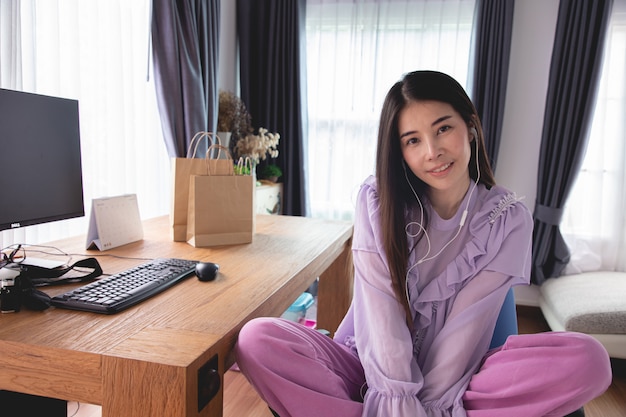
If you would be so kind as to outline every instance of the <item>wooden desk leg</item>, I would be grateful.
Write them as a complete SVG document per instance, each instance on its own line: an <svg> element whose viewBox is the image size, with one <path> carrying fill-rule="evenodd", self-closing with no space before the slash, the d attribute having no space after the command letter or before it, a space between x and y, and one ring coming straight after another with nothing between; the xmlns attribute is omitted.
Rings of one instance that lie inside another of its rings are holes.
<svg viewBox="0 0 626 417"><path fill-rule="evenodd" d="M221 417L223 410L223 387L218 392L204 408L198 411L198 396L197 369L172 366L125 359L106 357L103 364L103 392L102 417ZM224 375L219 375L222 382Z"/></svg>
<svg viewBox="0 0 626 417"><path fill-rule="evenodd" d="M317 325L318 328L328 330L333 336L338 326L348 310L352 299L353 289L353 273L351 251L351 241L347 241L343 251L340 255L319 278L318 294Z"/></svg>

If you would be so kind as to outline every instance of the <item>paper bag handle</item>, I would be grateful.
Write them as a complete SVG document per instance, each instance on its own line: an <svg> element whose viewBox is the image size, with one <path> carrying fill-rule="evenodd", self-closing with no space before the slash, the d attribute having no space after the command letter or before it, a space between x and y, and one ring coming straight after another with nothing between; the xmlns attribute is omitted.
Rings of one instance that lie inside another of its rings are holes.
<svg viewBox="0 0 626 417"><path fill-rule="evenodd" d="M249 156L244 157L240 157L237 162L237 170L236 175L245 175L244 172L244 168L249 167L251 173L247 174L248 175L252 175L252 171L254 167L252 160Z"/></svg>
<svg viewBox="0 0 626 417"><path fill-rule="evenodd" d="M205 158L206 163L207 167L207 175L214 175L216 174L211 172L211 160L215 164L219 163L218 161L228 162L226 161L229 160L228 164L229 168L229 175L234 175L233 160L232 156L229 149L223 145L217 144L212 144L207 150ZM227 156L227 160L220 160L219 155L223 150ZM218 152L215 158L211 158L211 151L217 148Z"/></svg>
<svg viewBox="0 0 626 417"><path fill-rule="evenodd" d="M208 147L214 146L212 138L214 138L217 145L221 145L221 141L218 135L212 132L202 131L198 131L194 136L190 142L186 157L189 158L195 158L197 153L198 147L202 139L206 137L208 142ZM191 151L193 147L193 153Z"/></svg>
<svg viewBox="0 0 626 417"><path fill-rule="evenodd" d="M219 157L222 151L225 152L226 156L230 159L232 160L233 159L229 149L219 143L215 144L213 144L209 146L206 152L205 157L207 160L210 159L219 159ZM215 149L219 150L218 151L216 157L217 158L211 158L211 150Z"/></svg>

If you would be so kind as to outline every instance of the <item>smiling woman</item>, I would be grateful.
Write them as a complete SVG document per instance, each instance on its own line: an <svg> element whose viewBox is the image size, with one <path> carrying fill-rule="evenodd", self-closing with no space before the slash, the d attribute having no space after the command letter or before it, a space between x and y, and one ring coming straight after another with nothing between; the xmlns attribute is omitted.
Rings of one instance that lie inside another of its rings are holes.
<svg viewBox="0 0 626 417"><path fill-rule="evenodd" d="M528 284L530 275L532 220L528 210L511 191L494 184L476 109L461 86L447 74L431 71L417 71L407 74L390 89L381 108L376 159L376 175L364 180L357 197L352 246L354 293L350 307L332 340L312 329L279 319L257 318L242 327L235 350L240 370L279 416L341 415L351 417L394 415L428 417L454 417L489 414L516 417L547 415L564 416L602 393L610 385L611 373L607 351L589 335L568 332L532 335L509 335L503 345L490 350L499 311L512 286ZM456 207L450 216L441 216L437 208L446 208Z"/></svg>
<svg viewBox="0 0 626 417"><path fill-rule="evenodd" d="M149 0L132 1L118 0L94 0L86 2L50 1L40 2L1 2L0 7L0 25L2 31L0 54L0 87L78 100L79 108L85 206L86 213L90 212L92 198L133 193L138 195L139 208L144 219L169 212L169 162L162 136L152 77L146 82L149 51ZM35 244L87 232L88 215L83 218L1 232L0 248L15 243Z"/></svg>

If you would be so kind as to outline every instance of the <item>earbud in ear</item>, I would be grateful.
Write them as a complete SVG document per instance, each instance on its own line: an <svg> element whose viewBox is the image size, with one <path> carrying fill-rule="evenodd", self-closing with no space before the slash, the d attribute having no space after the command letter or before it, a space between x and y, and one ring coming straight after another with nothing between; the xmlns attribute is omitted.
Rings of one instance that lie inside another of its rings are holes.
<svg viewBox="0 0 626 417"><path fill-rule="evenodd" d="M477 131L475 127L471 127L470 129L470 133L472 134L474 139L477 139L478 137Z"/></svg>

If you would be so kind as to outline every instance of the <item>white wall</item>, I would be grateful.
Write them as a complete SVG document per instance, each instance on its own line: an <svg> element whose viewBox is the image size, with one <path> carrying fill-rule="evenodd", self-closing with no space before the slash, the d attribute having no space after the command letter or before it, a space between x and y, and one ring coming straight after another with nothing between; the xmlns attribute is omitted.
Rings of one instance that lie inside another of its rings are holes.
<svg viewBox="0 0 626 417"><path fill-rule="evenodd" d="M496 182L514 191L525 198L524 202L532 211L536 200L538 162L551 57L559 3L559 0L527 0L516 2L514 18L507 95L505 104L502 136L496 171ZM538 305L538 287L515 287L516 303L526 305Z"/></svg>
<svg viewBox="0 0 626 417"><path fill-rule="evenodd" d="M501 146L497 162L496 177L497 182L515 191L521 196L525 196L525 203L532 210L535 204L538 160L544 114L545 102L554 35L558 9L559 0L527 0L515 3L515 9L507 94L505 105Z"/></svg>
<svg viewBox="0 0 626 417"><path fill-rule="evenodd" d="M238 63L238 52L236 26L236 1L232 0L220 0L220 49L218 73L218 88L220 89L234 92L238 94L239 90Z"/></svg>
<svg viewBox="0 0 626 417"><path fill-rule="evenodd" d="M502 137L497 165L496 179L498 183L514 191L525 198L524 202L530 210L534 208L536 193L538 158L541 139L545 102L554 35L556 24L559 0L524 0L515 3L515 8L506 103L505 104ZM237 73L238 68L236 30L236 2L231 0L221 0L221 21L220 60L218 82L220 88L237 92L239 87ZM516 292L517 303L536 306L538 301L537 289L533 287L517 287Z"/></svg>

